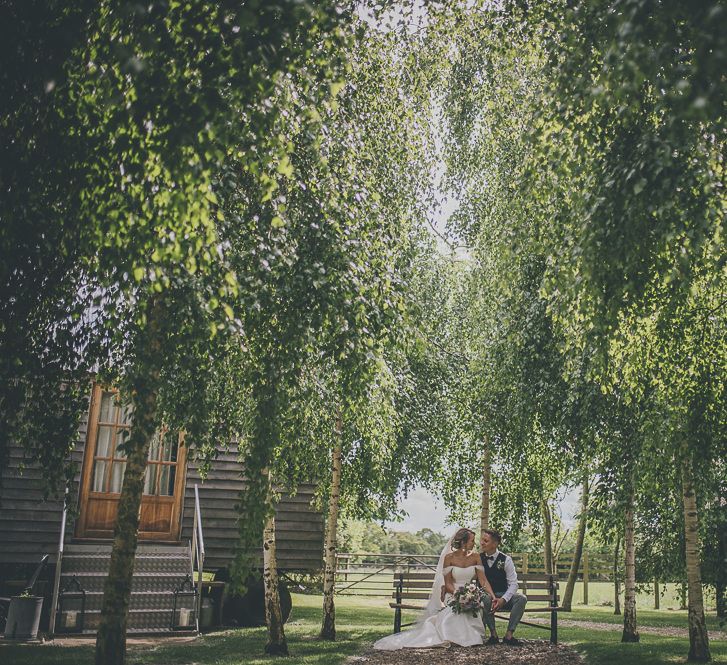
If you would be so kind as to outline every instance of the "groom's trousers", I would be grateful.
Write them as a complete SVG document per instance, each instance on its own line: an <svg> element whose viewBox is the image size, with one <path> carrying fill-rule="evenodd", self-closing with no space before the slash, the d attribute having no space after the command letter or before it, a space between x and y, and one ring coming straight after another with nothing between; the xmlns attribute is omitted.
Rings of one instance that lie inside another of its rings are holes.
<svg viewBox="0 0 727 665"><path fill-rule="evenodd" d="M508 630L514 631L522 618L527 601L527 597L520 593L516 593L498 611L509 611L510 614L508 626ZM493 632L495 629L495 619L491 611L492 607L492 600L487 594L483 599L484 612L483 613L483 624ZM505 594L496 592L495 594L498 598Z"/></svg>

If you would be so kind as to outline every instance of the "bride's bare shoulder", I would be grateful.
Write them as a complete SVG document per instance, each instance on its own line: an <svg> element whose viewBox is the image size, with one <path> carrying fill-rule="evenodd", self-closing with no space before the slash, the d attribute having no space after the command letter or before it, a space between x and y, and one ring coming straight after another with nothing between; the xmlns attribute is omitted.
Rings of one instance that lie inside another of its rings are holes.
<svg viewBox="0 0 727 665"><path fill-rule="evenodd" d="M468 563L472 563L477 564L481 563L480 554L477 552L473 552L468 555L467 559Z"/></svg>
<svg viewBox="0 0 727 665"><path fill-rule="evenodd" d="M454 552L449 552L451 553L446 554L444 558L443 563L446 567L446 565L451 565L451 562L453 558Z"/></svg>

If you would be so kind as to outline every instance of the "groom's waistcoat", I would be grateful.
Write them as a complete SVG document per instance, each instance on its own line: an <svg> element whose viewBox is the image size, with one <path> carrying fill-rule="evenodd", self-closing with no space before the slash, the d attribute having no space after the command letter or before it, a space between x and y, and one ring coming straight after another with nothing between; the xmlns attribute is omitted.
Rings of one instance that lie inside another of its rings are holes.
<svg viewBox="0 0 727 665"><path fill-rule="evenodd" d="M495 593L503 593L507 591L508 585L505 567L506 556L501 551L490 567L488 566L485 555L481 555L482 562L484 567L484 571L487 579Z"/></svg>

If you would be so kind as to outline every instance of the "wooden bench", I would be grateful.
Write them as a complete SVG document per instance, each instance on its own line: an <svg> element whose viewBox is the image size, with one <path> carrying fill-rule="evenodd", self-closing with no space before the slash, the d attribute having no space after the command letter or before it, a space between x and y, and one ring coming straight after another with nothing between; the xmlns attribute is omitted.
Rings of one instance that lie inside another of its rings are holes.
<svg viewBox="0 0 727 665"><path fill-rule="evenodd" d="M528 605L524 612L550 612L550 625L530 622L521 620L519 624L550 631L550 643L557 644L558 632L557 615L563 609L558 606L558 585L557 576L530 573L518 575L519 590L528 597ZM394 633L400 632L402 628L413 624L402 624L402 610L425 610L424 606L411 601L428 600L434 579L434 570L418 570L394 573L393 583L394 591L392 595L394 602L390 602L390 607L395 610L394 621ZM509 614L495 613L495 619L509 621ZM532 604L539 604L533 608Z"/></svg>

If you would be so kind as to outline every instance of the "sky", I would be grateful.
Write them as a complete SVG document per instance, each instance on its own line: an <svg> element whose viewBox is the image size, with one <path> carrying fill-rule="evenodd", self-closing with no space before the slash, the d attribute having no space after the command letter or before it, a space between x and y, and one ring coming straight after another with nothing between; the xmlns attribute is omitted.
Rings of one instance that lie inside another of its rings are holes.
<svg viewBox="0 0 727 665"><path fill-rule="evenodd" d="M389 521L385 523L386 528L395 531L406 531L414 533L424 528L428 528L445 535L455 531L458 526L449 524L447 518L447 512L442 502L436 497L423 488L419 487L412 491L406 499L400 502L400 506L409 516L400 522ZM566 528L572 528L575 524L574 518L578 510L579 491L577 488L565 495L558 505ZM477 523L461 526L478 527Z"/></svg>

